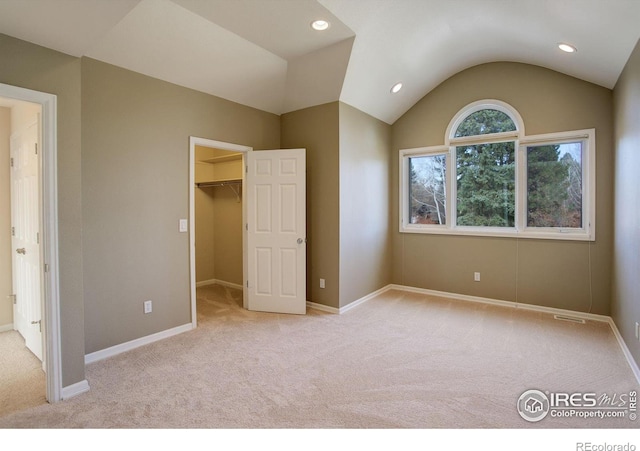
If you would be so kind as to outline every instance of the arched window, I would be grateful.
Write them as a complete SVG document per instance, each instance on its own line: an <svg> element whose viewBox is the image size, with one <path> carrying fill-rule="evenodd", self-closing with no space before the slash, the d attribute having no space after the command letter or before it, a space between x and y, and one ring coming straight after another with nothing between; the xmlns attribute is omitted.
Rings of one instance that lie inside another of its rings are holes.
<svg viewBox="0 0 640 451"><path fill-rule="evenodd" d="M454 136L456 138L513 131L517 130L516 126L511 117L505 113L496 109L486 108L469 114L457 127Z"/></svg>
<svg viewBox="0 0 640 451"><path fill-rule="evenodd" d="M495 101L489 102L485 101L469 105L459 112L452 120L449 142L456 167L456 182L452 191L456 194L454 214L457 226L474 227L493 227L510 228L515 227L516 211L516 149L519 136L519 128L516 124L520 117L509 105Z"/></svg>
<svg viewBox="0 0 640 451"><path fill-rule="evenodd" d="M508 104L495 100L486 100L469 104L453 117L447 129L443 146L402 150L400 154L401 164L401 232L443 233L506 236L515 235L526 237L564 239L594 239L595 210L593 202L595 139L595 130L587 130L525 137L523 121L518 112Z"/></svg>

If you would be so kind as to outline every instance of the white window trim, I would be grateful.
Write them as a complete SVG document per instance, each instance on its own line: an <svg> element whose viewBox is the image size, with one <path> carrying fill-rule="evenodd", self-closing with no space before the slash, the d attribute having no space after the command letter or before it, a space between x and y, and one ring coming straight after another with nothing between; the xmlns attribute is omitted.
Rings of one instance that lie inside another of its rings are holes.
<svg viewBox="0 0 640 451"><path fill-rule="evenodd" d="M524 124L518 112L506 103L496 100L482 100L466 106L455 115L447 128L444 145L406 149L401 149L399 153L400 206L399 229L400 233L415 233L499 237L510 237L540 239L589 241L595 241L595 195L596 191L595 166L595 129L589 129L525 136L524 131ZM456 183L451 171L455 171L455 147L470 142L478 142L479 138L483 142L496 142L515 141L515 160L516 164L515 183L516 194L515 205L515 227L483 227L453 226L456 221L456 210L452 199L456 199ZM582 165L583 195L582 212L583 228L542 228L526 227L526 213L527 189L526 174L526 147L551 142L558 144L583 140L583 158ZM447 225L411 224L408 197L409 157L414 156L440 155L446 155L446 195ZM516 124L517 131L486 135L487 139L483 140L483 135L457 138L452 137L462 121L470 115L482 109L493 109L505 112Z"/></svg>
<svg viewBox="0 0 640 451"><path fill-rule="evenodd" d="M521 225L521 230L518 236L528 238L537 238L567 240L595 241L595 232L596 228L595 213L596 180L595 171L595 128L579 130L528 136L520 140L518 152L523 160L523 164L517 166L517 170L521 173L519 178L520 184L517 191L522 208L516 210L521 216L517 222ZM550 228L526 227L526 197L527 193L526 180L526 146L542 145L546 143L560 144L577 141L582 141L582 191L583 195L582 210L583 228Z"/></svg>
<svg viewBox="0 0 640 451"><path fill-rule="evenodd" d="M494 99L487 99L475 102L464 107L455 115L448 125L445 135L445 145L450 145L453 141L464 140L468 140L469 137L454 138L456 131L460 125L467 117L476 112L485 109L491 109L501 111L510 117L516 126L516 131L497 134L491 134L486 136L507 135L515 135L522 136L525 134L524 123L519 113L512 107L508 104L502 101ZM477 136L471 138L475 140Z"/></svg>
<svg viewBox="0 0 640 451"><path fill-rule="evenodd" d="M409 221L409 202L405 201L409 199L409 185L403 181L408 181L409 171L409 157L414 156L428 156L445 155L447 171L445 173L445 206L448 218L451 211L452 204L452 200L450 195L451 177L449 169L451 162L450 146L434 146L411 149L400 150L400 178L401 182L400 189L402 201L400 207L400 231L419 233L450 233L450 226L436 224L428 226L429 232L424 232L425 224L411 224Z"/></svg>

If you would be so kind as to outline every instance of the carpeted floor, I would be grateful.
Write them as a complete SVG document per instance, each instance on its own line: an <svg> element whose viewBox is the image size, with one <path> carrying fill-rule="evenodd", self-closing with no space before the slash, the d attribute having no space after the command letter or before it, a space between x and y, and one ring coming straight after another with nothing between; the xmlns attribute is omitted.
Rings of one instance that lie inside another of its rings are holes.
<svg viewBox="0 0 640 451"><path fill-rule="evenodd" d="M0 332L0 417L18 411L46 404L46 383L41 361L25 347L24 340L17 331Z"/></svg>
<svg viewBox="0 0 640 451"><path fill-rule="evenodd" d="M626 393L639 388L608 324L595 322L583 324L554 320L551 315L503 307L450 300L391 290L339 316L310 309L305 317L251 312L241 309L241 292L218 285L198 289L198 329L87 366L86 376L91 388L90 392L54 405L42 405L0 418L0 428L430 428L638 428L640 422L627 419L546 418L535 424L521 419L516 408L518 397L528 389L556 392Z"/></svg>

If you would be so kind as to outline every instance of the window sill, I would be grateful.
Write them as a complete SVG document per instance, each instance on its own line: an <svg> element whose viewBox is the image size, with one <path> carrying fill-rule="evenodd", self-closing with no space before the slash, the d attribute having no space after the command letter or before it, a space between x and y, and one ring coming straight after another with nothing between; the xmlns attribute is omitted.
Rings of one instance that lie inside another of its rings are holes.
<svg viewBox="0 0 640 451"><path fill-rule="evenodd" d="M506 238L550 240L579 241L595 241L595 233L590 233L582 229L554 229L549 229L537 231L523 230L520 231L514 228L489 228L457 227L453 228L444 226L422 226L402 225L399 230L400 233L427 234L441 235L464 236L493 237Z"/></svg>

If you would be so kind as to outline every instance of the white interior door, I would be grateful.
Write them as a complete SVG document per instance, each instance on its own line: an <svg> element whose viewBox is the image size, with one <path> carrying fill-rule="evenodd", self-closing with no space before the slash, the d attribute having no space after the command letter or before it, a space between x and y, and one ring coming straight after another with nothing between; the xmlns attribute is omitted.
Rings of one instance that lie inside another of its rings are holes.
<svg viewBox="0 0 640 451"><path fill-rule="evenodd" d="M39 156L37 147L39 132L38 122L36 122L24 130L16 133L11 138L11 155L12 161L11 176L12 247L13 251L13 287L15 296L14 315L14 328L24 337L26 346L42 361L42 339L40 249L39 239L40 231L40 215Z"/></svg>
<svg viewBox="0 0 640 451"><path fill-rule="evenodd" d="M248 310L300 314L306 314L306 176L305 149L257 151L247 153L247 196Z"/></svg>

